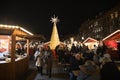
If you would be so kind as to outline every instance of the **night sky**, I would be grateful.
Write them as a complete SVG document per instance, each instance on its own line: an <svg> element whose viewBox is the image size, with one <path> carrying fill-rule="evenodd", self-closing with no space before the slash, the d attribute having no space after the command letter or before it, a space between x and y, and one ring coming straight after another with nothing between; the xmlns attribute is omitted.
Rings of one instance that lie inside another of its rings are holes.
<svg viewBox="0 0 120 80"><path fill-rule="evenodd" d="M120 2L120 0L83 0L41 0L35 1L37 0L33 0L15 1L10 0L6 1L2 1L0 5L0 24L17 25L23 27L28 30L32 32L34 34L41 34L48 38L50 38L52 30L53 25L50 20L53 15L55 14L60 20L61 21L57 23L58 33L59 31L59 36L61 36L61 37L65 35L72 34L78 32L78 30L81 24L82 23L87 20L89 19L87 18L92 18L99 14L100 13L102 13L110 9L116 5Z"/></svg>

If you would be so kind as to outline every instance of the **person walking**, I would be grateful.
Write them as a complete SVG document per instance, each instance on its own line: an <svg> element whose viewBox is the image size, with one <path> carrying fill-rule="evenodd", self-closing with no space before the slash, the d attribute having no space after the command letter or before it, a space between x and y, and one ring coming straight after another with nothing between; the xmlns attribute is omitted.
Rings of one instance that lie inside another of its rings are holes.
<svg viewBox="0 0 120 80"><path fill-rule="evenodd" d="M36 64L35 64L37 68L39 74L40 73L42 76L43 74L43 53L42 52L37 56L36 60Z"/></svg>
<svg viewBox="0 0 120 80"><path fill-rule="evenodd" d="M53 59L52 55L52 51L51 51L49 46L48 45L47 52L47 56L45 61L47 74L49 78L51 78L52 68L52 61L53 63L52 59Z"/></svg>

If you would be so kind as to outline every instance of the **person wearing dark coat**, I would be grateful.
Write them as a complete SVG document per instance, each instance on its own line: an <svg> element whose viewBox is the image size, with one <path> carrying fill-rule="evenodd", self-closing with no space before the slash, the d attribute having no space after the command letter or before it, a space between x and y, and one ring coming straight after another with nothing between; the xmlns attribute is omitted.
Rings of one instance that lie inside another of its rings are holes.
<svg viewBox="0 0 120 80"><path fill-rule="evenodd" d="M120 72L116 64L109 58L105 57L106 58L103 58L100 71L101 79L102 80L120 80Z"/></svg>
<svg viewBox="0 0 120 80"><path fill-rule="evenodd" d="M51 78L52 66L52 61L53 63L52 58L53 58L52 55L49 55L47 61L46 59L47 69L47 74L49 78Z"/></svg>
<svg viewBox="0 0 120 80"><path fill-rule="evenodd" d="M70 71L69 76L70 74L70 80L76 80L76 76L74 75L72 71L76 70L80 70L79 66L84 64L85 63L84 60L78 52L77 54L76 54L72 57L71 57L70 61L71 59L70 64Z"/></svg>

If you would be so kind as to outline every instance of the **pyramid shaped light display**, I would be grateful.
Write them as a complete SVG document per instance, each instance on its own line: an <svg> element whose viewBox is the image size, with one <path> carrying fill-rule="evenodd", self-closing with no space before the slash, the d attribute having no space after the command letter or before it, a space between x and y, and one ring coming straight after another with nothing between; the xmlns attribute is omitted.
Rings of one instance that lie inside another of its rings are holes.
<svg viewBox="0 0 120 80"><path fill-rule="evenodd" d="M53 51L54 50L56 46L60 44L59 35L58 36L57 26L56 25L59 20L58 17L53 16L55 17L51 18L51 20L53 24L53 28L50 41L50 47Z"/></svg>

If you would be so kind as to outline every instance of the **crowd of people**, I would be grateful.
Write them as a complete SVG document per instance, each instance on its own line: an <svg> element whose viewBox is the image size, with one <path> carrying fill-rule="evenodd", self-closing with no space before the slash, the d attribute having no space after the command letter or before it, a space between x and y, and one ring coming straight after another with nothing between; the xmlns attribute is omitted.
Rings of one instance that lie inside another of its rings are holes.
<svg viewBox="0 0 120 80"><path fill-rule="evenodd" d="M85 45L76 45L76 47L73 43L71 49L68 48L67 45L60 45L56 46L55 51L57 56L58 62L58 64L69 64L69 66L65 66L65 72L66 70L69 74L69 80L115 80L113 79L118 80L120 79L120 71L114 61L114 57L113 59L110 54L107 51L107 46L103 45L97 45L99 46L94 45L95 48L91 50ZM37 49L34 55L35 58L34 59L36 62L37 69L40 74L43 75L43 65L47 66L46 67L46 73L47 73L49 77L51 77L52 65L53 54L49 46L45 47L41 47ZM77 74L74 72L77 71Z"/></svg>
<svg viewBox="0 0 120 80"><path fill-rule="evenodd" d="M69 74L69 79L72 80L115 80L113 79L119 80L120 78L120 71L114 61L115 59L111 57L111 56L107 51L107 45L106 47L104 43L101 45L97 45L99 46L94 45L95 48L92 50L89 49L88 46L84 45L80 46L81 45L76 45L76 47L73 43L71 49L67 49L69 48L66 46L62 47L64 46L58 45L55 50L58 56L59 65L60 64L68 64L71 66L67 67L66 67ZM79 71L76 76L76 73L73 72L75 71Z"/></svg>

